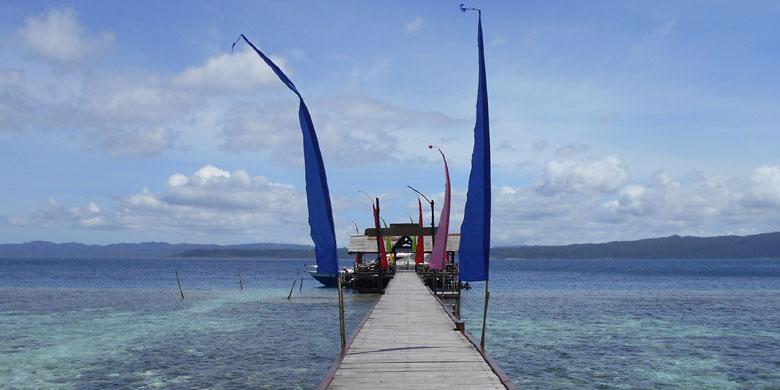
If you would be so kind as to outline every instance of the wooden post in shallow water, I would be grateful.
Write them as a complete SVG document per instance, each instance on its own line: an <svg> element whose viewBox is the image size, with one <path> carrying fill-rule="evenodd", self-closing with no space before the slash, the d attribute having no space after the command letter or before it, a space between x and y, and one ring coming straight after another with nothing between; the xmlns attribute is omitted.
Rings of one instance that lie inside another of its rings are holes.
<svg viewBox="0 0 780 390"><path fill-rule="evenodd" d="M340 334L341 350L343 354L346 348L345 322L344 315L345 317L344 306L344 301L342 285L341 280L341 274L339 273L337 277L338 298L339 302L339 328Z"/></svg>
<svg viewBox="0 0 780 390"><path fill-rule="evenodd" d="M238 276L240 284L240 291L243 291L244 288L241 274L239 272Z"/></svg>
<svg viewBox="0 0 780 390"><path fill-rule="evenodd" d="M457 273L454 275L458 276L456 284L457 297L456 306L456 318L461 321L461 282L459 276Z"/></svg>
<svg viewBox="0 0 780 390"><path fill-rule="evenodd" d="M287 300L290 300L293 291L297 280L297 275L296 278L293 279L292 285L290 291L288 295Z"/></svg>
<svg viewBox="0 0 780 390"><path fill-rule="evenodd" d="M485 286L484 305L483 314L482 329L480 341L480 345L483 351L484 350L485 344L486 323L488 308L489 297L488 280L485 280Z"/></svg>
<svg viewBox="0 0 780 390"><path fill-rule="evenodd" d="M175 270L177 284L180 292L181 298L181 300L184 300L184 296L182 288L180 282L179 275L177 270Z"/></svg>

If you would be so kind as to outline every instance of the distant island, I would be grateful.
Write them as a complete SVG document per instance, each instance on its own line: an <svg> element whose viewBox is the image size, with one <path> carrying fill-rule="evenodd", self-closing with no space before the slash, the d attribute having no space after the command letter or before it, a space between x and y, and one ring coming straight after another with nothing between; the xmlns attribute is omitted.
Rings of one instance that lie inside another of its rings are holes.
<svg viewBox="0 0 780 390"><path fill-rule="evenodd" d="M185 243L175 244L160 242L122 243L103 245L90 245L79 243L54 243L46 241L34 241L20 244L0 244L0 258L150 258L173 257L282 257L289 258L290 256L309 257L313 254L313 247L306 245L267 243L228 245L204 244L189 244Z"/></svg>
<svg viewBox="0 0 780 390"><path fill-rule="evenodd" d="M594 244L576 244L557 246L525 246L497 247L491 249L492 257L504 259L510 258L525 259L584 259L607 258L646 259L668 259L683 258L690 259L713 258L780 258L780 232L741 236L723 236L709 237L675 236L627 241L618 241Z"/></svg>
<svg viewBox="0 0 780 390"><path fill-rule="evenodd" d="M502 259L581 259L614 258L639 259L684 258L696 259L707 258L780 258L780 232L741 236L728 236L706 237L675 236L627 241L617 241L604 243L539 246L535 245L493 247L491 253L493 258ZM175 244L160 242L125 243L102 245L90 245L78 243L54 243L43 240L19 244L0 244L0 258L156 258L171 257L194 258L272 258L287 259L314 258L313 246L290 244L266 243L231 245L199 244ZM348 258L347 248L339 248L339 258Z"/></svg>
<svg viewBox="0 0 780 390"><path fill-rule="evenodd" d="M305 247L303 248L283 248L271 249L273 248L257 249L229 248L207 249L191 249L178 254L178 257L211 258L229 258L233 257L250 258L268 258L291 259L314 258L314 247ZM344 258L348 257L347 248L338 248L338 258Z"/></svg>

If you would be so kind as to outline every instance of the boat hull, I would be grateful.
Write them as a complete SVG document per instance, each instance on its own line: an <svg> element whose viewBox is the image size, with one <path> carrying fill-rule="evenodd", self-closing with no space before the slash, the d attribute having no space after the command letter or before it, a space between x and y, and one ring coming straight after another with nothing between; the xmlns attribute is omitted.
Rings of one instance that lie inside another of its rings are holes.
<svg viewBox="0 0 780 390"><path fill-rule="evenodd" d="M333 274L323 273L319 273L315 271L310 271L309 273L313 278L321 283L325 287L332 288L336 288L338 284L338 274L334 273Z"/></svg>

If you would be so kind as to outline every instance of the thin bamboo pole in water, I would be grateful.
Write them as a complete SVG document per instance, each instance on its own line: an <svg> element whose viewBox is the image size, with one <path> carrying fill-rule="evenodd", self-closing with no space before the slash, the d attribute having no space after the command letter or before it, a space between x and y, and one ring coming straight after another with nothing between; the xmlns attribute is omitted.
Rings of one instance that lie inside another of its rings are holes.
<svg viewBox="0 0 780 390"><path fill-rule="evenodd" d="M180 282L179 275L177 270L175 270L177 284L180 292L181 298L181 300L184 300L184 296L182 288Z"/></svg>
<svg viewBox="0 0 780 390"><path fill-rule="evenodd" d="M293 280L290 291L287 298L289 301L291 298L291 296L295 286L296 282L298 278L299 274L300 270L296 275Z"/></svg>

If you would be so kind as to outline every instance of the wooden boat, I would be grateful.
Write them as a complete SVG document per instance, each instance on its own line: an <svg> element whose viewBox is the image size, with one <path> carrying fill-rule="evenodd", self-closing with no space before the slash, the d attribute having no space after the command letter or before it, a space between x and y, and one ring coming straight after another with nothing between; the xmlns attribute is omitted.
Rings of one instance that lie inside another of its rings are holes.
<svg viewBox="0 0 780 390"><path fill-rule="evenodd" d="M338 273L318 273L316 264L308 267L307 271L311 277L321 283L324 287L328 287L333 288L337 287L337 283Z"/></svg>

